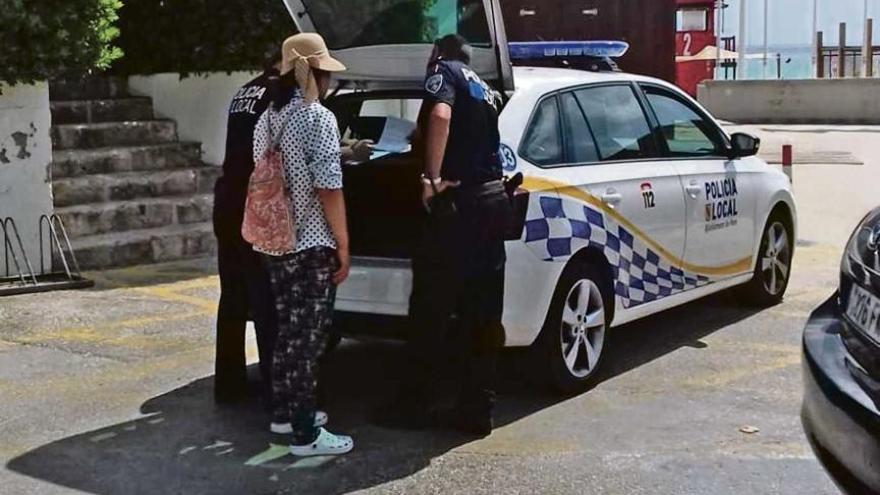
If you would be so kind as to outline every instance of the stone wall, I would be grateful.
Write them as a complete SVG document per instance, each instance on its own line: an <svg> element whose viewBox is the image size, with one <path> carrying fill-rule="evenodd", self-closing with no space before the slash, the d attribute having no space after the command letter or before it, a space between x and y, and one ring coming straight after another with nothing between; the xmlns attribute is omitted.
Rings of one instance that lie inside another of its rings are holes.
<svg viewBox="0 0 880 495"><path fill-rule="evenodd" d="M737 123L782 124L880 124L880 79L812 79L814 80L750 81L705 81L698 86L698 99L715 117Z"/></svg>
<svg viewBox="0 0 880 495"><path fill-rule="evenodd" d="M157 116L172 119L177 122L179 136L181 140L202 142L202 158L205 163L216 165L222 164L225 152L227 113L231 99L238 88L258 74L251 72L234 72L230 74L222 73L213 73L206 76L190 76L182 79L179 74L169 73L141 76L132 76L128 79L131 93L151 97Z"/></svg>
<svg viewBox="0 0 880 495"><path fill-rule="evenodd" d="M12 217L17 224L27 252L35 270L39 270L39 217L44 214L52 214L53 208L50 169L52 158L52 146L50 138L51 123L48 84L43 81L32 85L0 86L0 218ZM0 243L0 276L6 275L4 249ZM10 269L15 270L10 259Z"/></svg>

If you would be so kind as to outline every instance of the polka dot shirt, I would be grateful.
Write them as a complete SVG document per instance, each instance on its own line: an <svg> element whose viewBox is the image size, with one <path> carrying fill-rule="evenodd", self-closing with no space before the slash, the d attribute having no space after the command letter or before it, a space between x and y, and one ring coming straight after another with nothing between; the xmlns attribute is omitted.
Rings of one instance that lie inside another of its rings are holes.
<svg viewBox="0 0 880 495"><path fill-rule="evenodd" d="M333 113L318 102L304 106L301 92L297 91L292 100L279 111L274 111L271 106L260 118L256 126L254 136L254 161L261 158L272 141L272 136L278 136L281 132L280 146L283 156L284 178L290 196L296 225L296 242L295 253L316 247L336 248L336 243L317 194L317 189L341 189L343 185L340 160L339 133L336 119ZM271 137L269 130L269 112L272 112L271 123Z"/></svg>

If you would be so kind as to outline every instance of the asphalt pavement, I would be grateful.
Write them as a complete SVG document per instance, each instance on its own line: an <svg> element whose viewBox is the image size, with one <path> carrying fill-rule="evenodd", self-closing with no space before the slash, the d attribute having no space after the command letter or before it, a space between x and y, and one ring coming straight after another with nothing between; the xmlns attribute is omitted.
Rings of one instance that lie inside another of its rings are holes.
<svg viewBox="0 0 880 495"><path fill-rule="evenodd" d="M801 393L800 335L809 312L834 292L842 247L850 230L877 198L877 128L752 127L744 128L763 137L766 149L787 142L817 152L847 152L862 162L796 165L794 185L800 211L800 231L791 284L783 305L759 311L741 305L727 292L613 330L601 381L593 390L575 397L553 397L531 383L527 354L513 350L504 354L497 430L488 438L475 441L454 433L389 431L369 424L370 411L387 398L399 380L404 349L395 342L344 340L326 368L332 430L354 435L357 449L346 457L297 460L271 444L267 416L256 399L237 406L215 406L212 399L213 330L218 284L211 259L89 274L98 282L93 290L0 298L0 489L1 494L91 493L96 494L382 493L761 494L837 494L803 437L799 417ZM257 354L250 338L249 356Z"/></svg>

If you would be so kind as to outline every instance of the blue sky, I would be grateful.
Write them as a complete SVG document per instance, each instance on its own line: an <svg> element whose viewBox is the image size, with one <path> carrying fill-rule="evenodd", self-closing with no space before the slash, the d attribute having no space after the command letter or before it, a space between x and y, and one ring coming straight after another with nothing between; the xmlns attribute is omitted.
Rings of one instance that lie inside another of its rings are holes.
<svg viewBox="0 0 880 495"><path fill-rule="evenodd" d="M767 0L769 7L769 45L810 45L812 38L812 10L813 0ZM864 0L819 0L819 30L824 31L826 40L832 40L836 44L839 22L847 22L848 44L857 45L862 44ZM751 47L763 45L763 0L747 0L748 23L747 45ZM725 0L731 6L726 10L725 35L737 35L740 4L741 0ZM875 18L873 35L876 44L880 43L880 0L868 0L869 8L869 17Z"/></svg>

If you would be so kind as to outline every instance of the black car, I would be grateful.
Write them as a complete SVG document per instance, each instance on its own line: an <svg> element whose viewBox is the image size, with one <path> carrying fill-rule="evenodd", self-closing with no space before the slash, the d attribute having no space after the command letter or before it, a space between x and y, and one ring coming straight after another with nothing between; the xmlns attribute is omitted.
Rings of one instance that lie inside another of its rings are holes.
<svg viewBox="0 0 880 495"><path fill-rule="evenodd" d="M813 312L806 326L803 338L805 394L802 412L803 427L817 456L841 488L851 494L880 493L880 385L880 206L866 216L849 240L843 256L838 292Z"/></svg>

